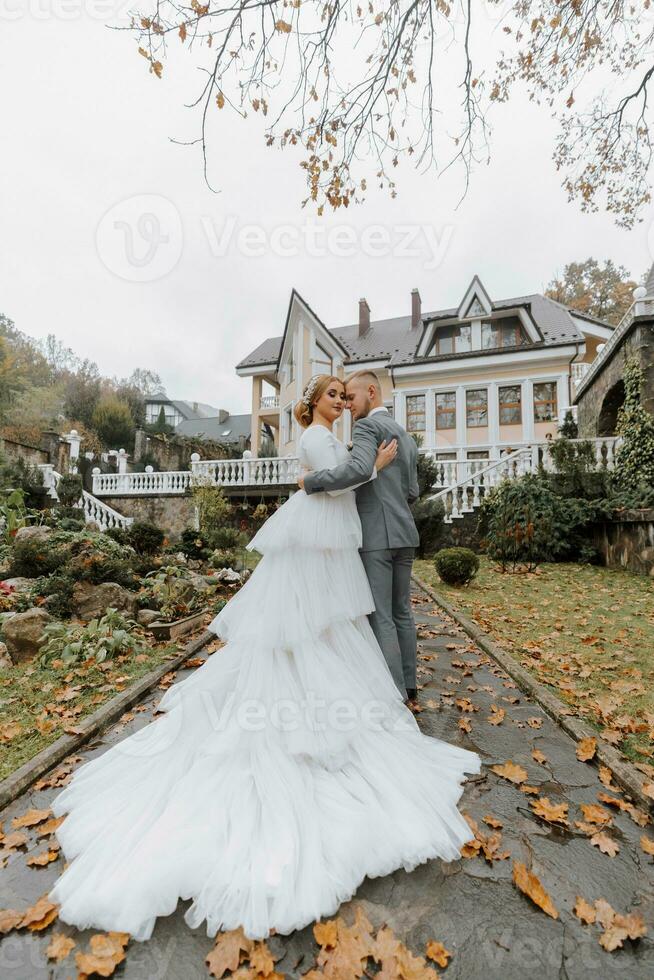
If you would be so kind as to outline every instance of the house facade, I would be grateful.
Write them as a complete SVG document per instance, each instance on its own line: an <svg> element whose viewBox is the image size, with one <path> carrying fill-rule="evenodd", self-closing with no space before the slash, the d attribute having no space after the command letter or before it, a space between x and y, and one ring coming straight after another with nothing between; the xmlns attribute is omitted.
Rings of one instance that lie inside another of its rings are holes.
<svg viewBox="0 0 654 980"><path fill-rule="evenodd" d="M237 365L238 376L252 378L252 453L259 456L262 423L272 430L278 456L295 456L300 433L292 412L309 378L316 373L332 373L345 380L354 372L369 367L380 377L385 404L407 431L421 436L423 448L442 461L499 460L509 451L541 441L554 434L567 409L574 404L575 390L601 346L612 336L613 326L538 294L504 299L492 298L476 275L456 308L423 312L419 290L412 290L406 316L375 320L365 299L360 299L358 321L348 326L328 328L295 289L291 294L283 335L267 339ZM350 437L350 416L347 412L337 426L337 436L346 440Z"/></svg>

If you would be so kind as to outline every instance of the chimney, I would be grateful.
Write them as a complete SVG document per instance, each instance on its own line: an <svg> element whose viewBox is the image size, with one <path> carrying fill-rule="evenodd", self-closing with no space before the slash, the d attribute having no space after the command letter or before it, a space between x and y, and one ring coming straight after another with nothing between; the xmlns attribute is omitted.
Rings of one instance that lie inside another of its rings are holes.
<svg viewBox="0 0 654 980"><path fill-rule="evenodd" d="M195 401L192 403L192 407L193 411L197 413L198 411L198 403L199 402Z"/></svg>
<svg viewBox="0 0 654 980"><path fill-rule="evenodd" d="M366 298L361 298L359 301L359 337L363 336L370 328L370 310Z"/></svg>
<svg viewBox="0 0 654 980"><path fill-rule="evenodd" d="M421 321L421 299L418 288L414 288L411 292L411 328L414 329L420 325Z"/></svg>
<svg viewBox="0 0 654 980"><path fill-rule="evenodd" d="M218 409L218 420L219 424L224 424L229 417L229 411L222 409Z"/></svg>

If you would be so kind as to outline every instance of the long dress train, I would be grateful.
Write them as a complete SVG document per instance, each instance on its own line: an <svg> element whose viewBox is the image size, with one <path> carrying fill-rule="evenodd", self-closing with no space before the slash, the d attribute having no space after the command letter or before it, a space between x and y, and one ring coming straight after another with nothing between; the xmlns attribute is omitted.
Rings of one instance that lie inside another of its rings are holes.
<svg viewBox="0 0 654 980"><path fill-rule="evenodd" d="M68 863L48 895L60 905L59 919L76 926L128 932L138 942L150 938L157 917L172 914L179 900L193 899L183 918L192 929L206 920L207 935L242 926L250 938L265 938L273 929L283 935L335 912L364 879L414 867L431 858L455 860L473 834L457 807L465 774L481 770L478 754L420 733L413 714L404 705L367 619L374 603L360 557L361 531L353 490L308 495L299 490L269 518L247 547L264 555L252 575L209 626L227 643L189 677L168 689L159 703L160 717L78 768L51 805L55 815L68 814L56 833ZM331 466L347 458L347 450L328 430L313 426L302 436L300 454L305 469Z"/></svg>

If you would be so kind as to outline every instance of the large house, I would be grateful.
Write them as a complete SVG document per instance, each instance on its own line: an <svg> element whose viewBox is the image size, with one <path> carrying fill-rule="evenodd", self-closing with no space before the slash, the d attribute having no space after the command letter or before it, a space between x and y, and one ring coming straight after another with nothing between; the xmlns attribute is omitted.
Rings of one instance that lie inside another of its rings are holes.
<svg viewBox="0 0 654 980"><path fill-rule="evenodd" d="M403 316L374 321L365 298L360 300L358 323L329 329L297 292L292 291L283 334L266 340L237 365L237 375L252 378L252 450L255 457L261 452L260 435L262 424L271 427L279 456L295 456L300 433L292 411L311 375L328 372L345 379L355 371L368 367L380 376L385 404L407 431L421 436L423 446L441 460L500 459L507 451L541 441L555 432L567 409L573 405L575 389L601 345L612 336L613 326L538 294L493 300L476 275L456 308L423 312L418 289L411 291L409 311ZM339 437L348 440L350 433L350 414L337 424Z"/></svg>
<svg viewBox="0 0 654 980"><path fill-rule="evenodd" d="M166 424L174 428L182 422L219 416L219 409L207 404L176 399L171 399L164 393L154 395L146 396L145 401L146 424L156 424L159 420L162 408Z"/></svg>

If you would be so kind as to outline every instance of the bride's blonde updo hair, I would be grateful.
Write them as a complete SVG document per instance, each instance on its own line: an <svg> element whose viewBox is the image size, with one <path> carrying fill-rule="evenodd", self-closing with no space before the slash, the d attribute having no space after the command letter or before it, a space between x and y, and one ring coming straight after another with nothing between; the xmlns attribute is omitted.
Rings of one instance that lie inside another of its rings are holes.
<svg viewBox="0 0 654 980"><path fill-rule="evenodd" d="M313 421L314 407L331 383L335 381L344 386L344 382L336 376L323 374L313 376L305 386L301 400L295 405L294 412L295 417L299 424L304 428L308 427Z"/></svg>

